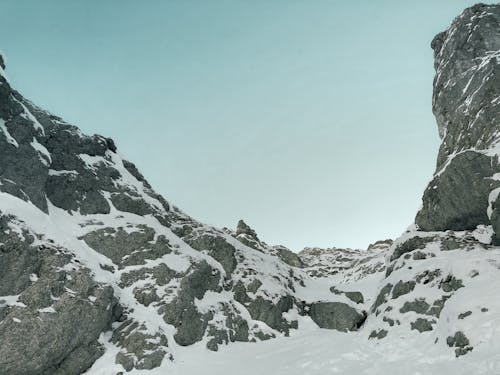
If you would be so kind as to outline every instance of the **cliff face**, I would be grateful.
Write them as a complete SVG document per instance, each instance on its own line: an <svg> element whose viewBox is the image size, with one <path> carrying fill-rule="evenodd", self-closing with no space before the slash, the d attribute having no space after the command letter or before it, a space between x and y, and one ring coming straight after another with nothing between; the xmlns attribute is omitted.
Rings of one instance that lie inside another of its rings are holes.
<svg viewBox="0 0 500 375"><path fill-rule="evenodd" d="M500 134L498 129L500 118L500 8L494 5L476 5L466 10L454 20L449 29L437 35L432 42L435 58L435 74L433 97L433 108L442 142L439 153L435 175L424 193L423 206L416 218L417 225L423 230L466 230L473 229L478 225L493 225L495 234L498 230L498 214L494 208L500 185L496 174L500 170L498 159Z"/></svg>

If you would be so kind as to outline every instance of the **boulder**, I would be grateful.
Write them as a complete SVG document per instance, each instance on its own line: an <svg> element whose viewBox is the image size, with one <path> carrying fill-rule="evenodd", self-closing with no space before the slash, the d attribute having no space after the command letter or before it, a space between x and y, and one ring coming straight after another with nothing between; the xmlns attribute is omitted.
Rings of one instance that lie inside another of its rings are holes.
<svg viewBox="0 0 500 375"><path fill-rule="evenodd" d="M318 302L316 303L312 303L310 307L309 313L313 321L321 328L333 329L344 332L357 330L362 325L366 318L366 313L361 313L355 309L344 303L336 302Z"/></svg>

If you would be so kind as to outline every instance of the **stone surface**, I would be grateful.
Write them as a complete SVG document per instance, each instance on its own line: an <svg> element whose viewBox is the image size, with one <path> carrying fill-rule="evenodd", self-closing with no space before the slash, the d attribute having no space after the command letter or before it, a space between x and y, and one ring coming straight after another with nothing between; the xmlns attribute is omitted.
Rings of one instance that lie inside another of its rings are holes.
<svg viewBox="0 0 500 375"><path fill-rule="evenodd" d="M497 130L500 119L500 103L497 99L500 93L500 10L498 6L479 4L465 10L452 24L447 30L437 35L431 43L434 51L436 76L434 80L433 101L433 108L442 142L438 156L436 172L433 180L429 184L424 194L422 208L416 216L416 224L423 230L429 231L458 230L474 229L477 225L490 223L488 210L490 192L498 187L498 182L494 176L499 170L496 151L489 151L495 148L499 135Z"/></svg>
<svg viewBox="0 0 500 375"><path fill-rule="evenodd" d="M307 248L297 254L282 246L270 246L260 240L255 231L241 220L235 231L210 227L190 217L158 195L132 162L122 159L112 139L98 135L87 136L63 120L39 108L12 89L0 70L0 265L0 373L7 375L78 375L106 360L117 364L117 372L150 370L163 371L179 350L202 341L212 351L236 341L259 341L290 334L308 315L319 327L348 332L364 327L362 338L390 340L395 329L403 339L428 336L446 343L459 357L473 350L468 338L458 328L479 318L490 324L497 311L485 301L478 304L458 297L478 285L489 285L500 265L493 244L499 244L500 213L498 171L499 73L499 6L479 5L467 9L448 30L434 38L436 77L434 83L433 107L442 141L435 174L423 196L423 205L416 218L417 227L410 227L399 239L374 242L368 249Z"/></svg>
<svg viewBox="0 0 500 375"><path fill-rule="evenodd" d="M346 304L338 302L319 302L311 305L310 310L310 315L314 322L315 322L322 328L334 329L345 332L349 331L353 331L360 327L366 318L366 314L361 313Z"/></svg>
<svg viewBox="0 0 500 375"><path fill-rule="evenodd" d="M107 330L120 314L116 299L111 287L98 284L93 280L89 271L72 263L73 257L59 249L45 246L36 248L33 243L25 242L18 235L8 231L0 231L0 253L1 265L11 272L0 273L0 285L2 285L2 295L18 295L19 305L11 306L1 313L0 336L0 363L1 373L6 375L53 374L79 374L89 368L96 359L102 355L103 351L97 340L102 331ZM80 324L74 324L77 318Z"/></svg>

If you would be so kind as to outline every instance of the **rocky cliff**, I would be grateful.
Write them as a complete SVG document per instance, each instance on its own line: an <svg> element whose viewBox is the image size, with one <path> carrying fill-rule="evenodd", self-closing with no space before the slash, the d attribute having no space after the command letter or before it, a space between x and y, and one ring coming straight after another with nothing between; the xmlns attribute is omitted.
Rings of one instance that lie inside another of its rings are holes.
<svg viewBox="0 0 500 375"><path fill-rule="evenodd" d="M495 358L493 347L500 335L489 327L493 327L500 311L494 301L497 288L500 284L498 273L500 258L500 248L496 247L499 233L497 196L499 192L500 88L500 6L479 4L465 10L447 30L437 35L432 42L435 58L435 75L433 97L433 108L442 142L439 152L436 171L423 196L423 204L412 227L392 244L387 260L386 276L381 285L366 326L369 337L376 339L402 337L415 341L425 340L436 352L447 347L452 347L457 357L476 351L490 359ZM424 338L413 335L411 331L420 332Z"/></svg>
<svg viewBox="0 0 500 375"><path fill-rule="evenodd" d="M298 255L282 246L271 246L262 241L251 227L241 220L235 230L215 228L196 221L156 193L134 165L121 156L111 138L84 135L74 126L34 105L12 88L4 72L5 62L0 56L0 375L51 375L141 373L168 373L189 350L217 351L236 342L258 342L281 338L297 332L319 327L344 333L331 339L365 349L356 371L361 372L401 360L435 366L464 356L485 364L485 370L495 368L500 333L496 327L500 314L496 293L500 285L500 222L499 185L500 37L500 5L479 5L466 9L445 32L438 34L431 45L436 55L433 106L442 140L436 171L423 197L423 204L413 225L399 239L376 242L366 250L306 248Z"/></svg>

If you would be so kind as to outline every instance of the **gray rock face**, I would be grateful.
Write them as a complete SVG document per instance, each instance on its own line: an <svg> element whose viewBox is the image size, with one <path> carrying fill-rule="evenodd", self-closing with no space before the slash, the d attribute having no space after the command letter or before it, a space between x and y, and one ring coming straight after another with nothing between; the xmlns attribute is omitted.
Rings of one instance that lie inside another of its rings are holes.
<svg viewBox="0 0 500 375"><path fill-rule="evenodd" d="M247 307L253 319L262 321L272 328L285 333L288 334L290 328L296 328L296 322L290 322L284 318L282 314L292 308L294 304L294 299L290 296L281 297L277 303L273 303L261 297L260 297L248 303Z"/></svg>
<svg viewBox="0 0 500 375"><path fill-rule="evenodd" d="M210 313L204 313L199 312L194 303L195 298L201 299L207 290L217 291L221 290L220 283L221 275L213 270L206 262L191 266L193 267L181 281L180 290L176 298L170 303L163 306L160 312L164 314L164 318L167 323L171 324L177 328L177 332L174 337L177 343L184 346L193 344L198 341L203 337L209 321L212 317Z"/></svg>
<svg viewBox="0 0 500 375"><path fill-rule="evenodd" d="M9 228L8 223L15 219L3 216L0 219L0 263L5 272L0 272L0 295L17 295L16 303L2 302L0 296L0 372L5 375L56 374L79 374L88 369L95 360L102 355L103 350L97 340L101 332L110 328L112 322L121 314L112 287L95 283L90 272L75 262L71 254L60 248L34 245L34 236L28 232L23 233L23 237ZM80 324L74 324L77 318Z"/></svg>
<svg viewBox="0 0 500 375"><path fill-rule="evenodd" d="M159 333L152 335L146 332L146 328L137 322L128 319L113 332L112 342L119 344L123 349L116 357L116 363L121 364L127 372L135 368L139 370L149 370L160 366L164 358L167 353L168 341L165 335Z"/></svg>
<svg viewBox="0 0 500 375"><path fill-rule="evenodd" d="M256 241L260 241L259 240L255 231L242 220L239 220L237 224L236 232L236 236L238 236L242 234L244 234L256 240Z"/></svg>
<svg viewBox="0 0 500 375"><path fill-rule="evenodd" d="M111 259L113 262L121 267L129 265L135 265L144 264L146 259L156 259L171 252L172 250L167 240L161 234L155 241L155 231L151 228L143 224L133 228L128 228L128 231L122 228L105 228L90 232L81 238L90 246L90 247Z"/></svg>
<svg viewBox="0 0 500 375"><path fill-rule="evenodd" d="M388 333L388 331L384 329L382 329L378 331L374 330L370 333L369 338L369 339L373 339L376 338L380 340L386 337Z"/></svg>
<svg viewBox="0 0 500 375"><path fill-rule="evenodd" d="M339 295L344 295L349 299L355 303L360 304L364 303L364 298L362 293L357 291L349 291L345 292L340 290L335 287L331 287L330 290L331 292L336 294Z"/></svg>
<svg viewBox="0 0 500 375"><path fill-rule="evenodd" d="M473 347L469 345L469 340L462 331L457 331L453 336L449 336L446 341L448 346L452 347L456 347L455 352L456 357L458 357L467 354L468 352L473 350Z"/></svg>
<svg viewBox="0 0 500 375"><path fill-rule="evenodd" d="M201 251L206 250L215 259L221 264L228 276L233 272L237 265L237 261L235 255L236 249L223 238L210 235L203 235L201 236L186 237L185 241L190 244L193 248Z"/></svg>
<svg viewBox="0 0 500 375"><path fill-rule="evenodd" d="M489 224L490 220L487 215L489 192L499 186L499 182L490 178L499 170L496 159L474 151L465 151L452 159L444 171L433 179L425 191L423 199L423 208L417 213L416 222L422 230L429 231L460 230L471 230L481 224Z"/></svg>
<svg viewBox="0 0 500 375"><path fill-rule="evenodd" d="M311 305L310 310L310 315L313 321L317 323L319 327L323 328L334 329L346 332L355 330L361 326L366 318L366 314L361 313L346 304L338 302L319 302Z"/></svg>
<svg viewBox="0 0 500 375"><path fill-rule="evenodd" d="M401 296L409 293L414 290L416 283L417 282L413 281L404 282L400 280L394 287L392 291L392 299L395 299Z"/></svg>
<svg viewBox="0 0 500 375"><path fill-rule="evenodd" d="M411 323L411 329L413 329L419 331L420 333L424 332L431 331L433 330L432 323L435 323L435 321L431 321L426 319L420 318L418 318L415 322Z"/></svg>
<svg viewBox="0 0 500 375"><path fill-rule="evenodd" d="M465 10L460 16L455 19L449 29L433 38L432 47L434 51L436 76L434 80L433 111L436 117L442 143L440 148L435 176L425 191L423 199L423 207L416 216L416 224L423 230L429 231L458 230L470 230L481 224L490 224L490 218L487 211L489 204L489 195L492 190L498 187L499 183L494 175L499 171L498 159L493 149L499 140L498 127L500 123L500 102L498 98L500 94L500 8L495 5L479 4Z"/></svg>
<svg viewBox="0 0 500 375"><path fill-rule="evenodd" d="M476 318L468 313L478 306L453 306L455 293L474 285L474 281L495 273L481 270L497 266L493 252L479 271L467 273L463 264L453 267L453 253L490 249L487 233L475 228L480 224L489 225L500 234L500 214L497 152L499 107L499 6L477 5L465 11L447 31L437 36L433 43L436 59L433 107L443 141L435 175L424 195L423 206L416 219L419 229L435 233L411 232L394 241L378 241L366 250L305 248L299 255L282 246L270 246L260 240L254 230L241 220L235 230L220 230L195 221L157 194L133 164L121 158L112 139L97 135L85 136L75 127L32 104L12 89L0 70L0 220L0 373L8 375L78 375L99 364L107 347L113 348L112 360L121 371L164 370L164 363L173 359L172 344L177 351L202 340L210 351L232 342L267 340L298 328L296 314L307 315L320 327L348 332L366 325L371 339L390 339L393 327L405 328L411 333L432 331L434 323L445 326L426 335L457 332L444 340L459 356L473 349L466 336L456 330L456 322L445 322L440 313L446 304L462 324ZM363 285L378 282L381 286L376 294ZM485 319L495 311L481 308ZM343 283L358 282L355 288L343 287ZM493 243L500 242L495 233Z"/></svg>

